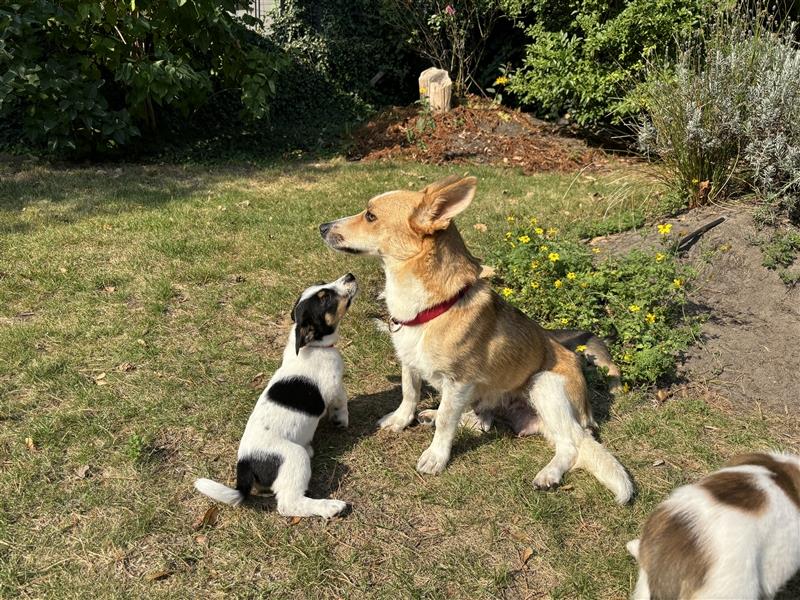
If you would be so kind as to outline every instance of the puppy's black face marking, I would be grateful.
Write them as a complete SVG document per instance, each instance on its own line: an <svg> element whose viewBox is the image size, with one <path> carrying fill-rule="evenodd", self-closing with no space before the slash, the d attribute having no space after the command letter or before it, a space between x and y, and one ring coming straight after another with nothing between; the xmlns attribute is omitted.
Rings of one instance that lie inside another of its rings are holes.
<svg viewBox="0 0 800 600"><path fill-rule="evenodd" d="M277 381L270 387L267 393L267 399L288 409L314 417L320 417L325 410L325 404L320 391L316 384L308 378L302 377L293 377Z"/></svg>
<svg viewBox="0 0 800 600"><path fill-rule="evenodd" d="M309 297L298 301L293 309L292 316L296 324L295 338L296 352L299 353L300 348L315 340L320 340L336 331L341 314L340 305L344 301L349 308L349 299L342 298L335 290L328 288L322 288Z"/></svg>

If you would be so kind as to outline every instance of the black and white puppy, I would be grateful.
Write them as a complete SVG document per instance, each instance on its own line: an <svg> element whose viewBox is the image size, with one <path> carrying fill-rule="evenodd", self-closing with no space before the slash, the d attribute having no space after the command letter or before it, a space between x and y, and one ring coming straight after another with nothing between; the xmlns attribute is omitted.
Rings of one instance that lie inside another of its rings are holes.
<svg viewBox="0 0 800 600"><path fill-rule="evenodd" d="M344 427L348 425L347 395L343 383L344 362L335 344L339 338L338 325L348 309L357 291L356 278L349 273L334 282L311 286L303 292L292 310L293 325L283 356L282 363L260 396L248 421L238 449L236 490L204 477L195 481L195 489L215 500L237 506L250 494L253 487L272 489L276 496L278 513L287 516L319 516L329 519L347 507L344 501L329 499L312 499L305 495L311 474L310 458L313 454L311 443L321 417L327 412L334 423Z"/></svg>

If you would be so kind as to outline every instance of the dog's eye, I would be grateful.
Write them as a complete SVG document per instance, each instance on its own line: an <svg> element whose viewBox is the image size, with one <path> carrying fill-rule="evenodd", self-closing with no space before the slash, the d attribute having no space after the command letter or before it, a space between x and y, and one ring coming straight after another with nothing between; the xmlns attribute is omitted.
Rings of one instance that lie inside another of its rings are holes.
<svg viewBox="0 0 800 600"><path fill-rule="evenodd" d="M373 222L377 220L377 217L371 211L367 210L364 215L365 219L369 222Z"/></svg>

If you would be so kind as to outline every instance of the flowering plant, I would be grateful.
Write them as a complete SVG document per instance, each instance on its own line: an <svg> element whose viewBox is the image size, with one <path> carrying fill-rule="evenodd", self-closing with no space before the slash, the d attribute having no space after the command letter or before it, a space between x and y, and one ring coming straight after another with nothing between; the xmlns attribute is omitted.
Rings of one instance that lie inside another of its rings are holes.
<svg viewBox="0 0 800 600"><path fill-rule="evenodd" d="M609 342L614 359L621 367L624 381L630 384L651 384L674 371L676 352L685 348L693 338L696 319L687 316L683 309L686 303L686 281L691 279L692 272L677 261L669 237L669 227L658 226L664 248L658 252L633 251L623 256L605 256L608 252L562 235L557 229L541 227L536 220L511 217L505 239L496 254L500 294L547 328L573 328L591 331Z"/></svg>

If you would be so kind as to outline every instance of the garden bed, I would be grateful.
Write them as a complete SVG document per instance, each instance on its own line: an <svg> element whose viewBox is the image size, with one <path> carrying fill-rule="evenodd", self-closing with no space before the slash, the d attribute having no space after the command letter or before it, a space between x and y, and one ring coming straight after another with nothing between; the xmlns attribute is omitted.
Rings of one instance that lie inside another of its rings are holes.
<svg viewBox="0 0 800 600"><path fill-rule="evenodd" d="M557 127L519 111L513 111L487 101L473 100L444 114L433 114L416 106L388 108L355 132L348 156L353 160L383 160L404 158L432 164L472 163L520 167L525 174L551 171L598 170L608 167L610 162L622 160L598 149L589 147L584 141L561 135Z"/></svg>

